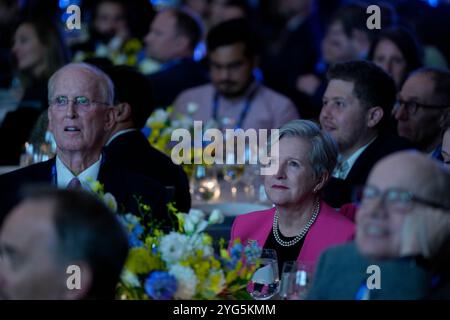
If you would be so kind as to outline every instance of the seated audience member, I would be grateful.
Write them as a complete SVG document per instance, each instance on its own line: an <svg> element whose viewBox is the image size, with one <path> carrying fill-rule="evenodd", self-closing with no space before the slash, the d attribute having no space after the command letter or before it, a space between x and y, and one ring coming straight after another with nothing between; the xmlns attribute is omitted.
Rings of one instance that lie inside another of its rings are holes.
<svg viewBox="0 0 450 320"><path fill-rule="evenodd" d="M318 117L321 107L322 97L327 85L326 78L326 71L335 64L353 60L365 60L372 44L380 30L367 28L367 4L353 1L342 5L334 13L328 23L325 35L321 42L321 59L316 65L314 73L300 74L296 74L296 89L299 94L304 96L302 105L309 105L308 115L314 118ZM388 5L380 4L381 14L381 23L383 29L391 25L396 18L394 9Z"/></svg>
<svg viewBox="0 0 450 320"><path fill-rule="evenodd" d="M315 0L280 0L272 9L276 18L279 21L280 27L274 27L273 37L268 34L264 49L261 55L261 67L264 78L264 83L269 87L293 99L296 105L304 108L304 101L296 98L295 91L296 80L299 75L313 72L320 54L320 41L323 36L323 32L316 9ZM303 109L299 111L303 115Z"/></svg>
<svg viewBox="0 0 450 320"><path fill-rule="evenodd" d="M320 122L323 130L329 133L336 141L339 149L338 164L333 172L331 181L325 188L324 200L336 209L347 203L352 202L352 192L353 188L363 185L373 165L380 159L390 153L410 147L407 141L391 134L387 127L392 108L395 102L396 90L394 80L379 67L370 62L364 61L351 61L336 65L328 71L328 84L323 97L323 105L320 116Z"/></svg>
<svg viewBox="0 0 450 320"><path fill-rule="evenodd" d="M441 124L445 119L450 109L450 71L446 69L421 68L407 78L400 91L398 97L398 102L394 110L394 114L395 118L398 122L397 129L399 135L408 139L417 145L418 149L434 158L440 158L440 149L442 141L441 128Z"/></svg>
<svg viewBox="0 0 450 320"><path fill-rule="evenodd" d="M330 246L343 243L352 239L354 232L354 226L352 222L330 207L322 200L320 194L322 189L326 184L336 163L337 153L337 148L335 143L329 135L312 122L307 120L295 120L286 124L280 129L279 140L270 142L273 148L275 143L279 145L279 159L274 160L271 165L278 166L274 174L264 176L265 189L269 199L274 203L274 207L267 210L254 212L238 216L234 221L231 232L231 240L240 239L245 246L250 241L255 240L261 247L275 249L277 253L280 273L284 261L297 260L309 263L313 266L323 251Z"/></svg>
<svg viewBox="0 0 450 320"><path fill-rule="evenodd" d="M75 44L71 47L74 54L74 60L78 62L95 57L109 57L110 59L122 64L126 63L132 65L136 64L138 51L143 47L139 39L133 38L130 22L131 17L128 5L124 0L100 0L95 3L92 14L92 19L89 28L89 38L84 42ZM141 10L146 12L146 7Z"/></svg>
<svg viewBox="0 0 450 320"><path fill-rule="evenodd" d="M0 234L0 299L23 300L70 300L93 299L115 299L115 291L128 251L128 237L113 213L100 201L93 196L83 191L49 189L34 189L8 214ZM69 266L78 266L79 270L72 271ZM78 272L79 278L79 288L75 277ZM76 285L72 290L67 284ZM74 280L68 278L72 276Z"/></svg>
<svg viewBox="0 0 450 320"><path fill-rule="evenodd" d="M202 37L202 28L196 20L186 12L180 9L171 8L159 12L151 23L150 30L144 39L146 46L146 55L162 64L161 70L149 75L150 82L153 90L154 98L154 103L156 107L167 107L173 103L178 94L185 90L208 82L207 69L193 59L194 50Z"/></svg>
<svg viewBox="0 0 450 320"><path fill-rule="evenodd" d="M173 197L170 201L176 201L175 207L182 212L188 212L191 204L188 179L182 167L173 163L170 157L152 147L140 130L145 124L153 109L152 93L147 78L131 67L117 66L105 71L114 83L116 106L116 122L111 132L110 137L104 149L106 158L127 170L148 176L166 187L173 188Z"/></svg>
<svg viewBox="0 0 450 320"><path fill-rule="evenodd" d="M419 44L416 38L408 29L401 27L393 27L391 28L383 29L377 39L373 44L368 57L370 60L379 66L391 76L394 80L398 89L400 89L409 73L421 67L423 56L422 48Z"/></svg>
<svg viewBox="0 0 450 320"><path fill-rule="evenodd" d="M267 129L278 128L288 121L299 118L296 108L289 99L259 83L253 76L253 70L256 66L256 50L252 35L246 21L241 19L226 21L212 29L207 37L208 59L209 58L211 83L184 91L176 100L174 104L176 112L188 114L189 106L194 104L198 107L191 116L196 120L205 122L213 120L216 127L224 128L261 129Z"/></svg>
<svg viewBox="0 0 450 320"><path fill-rule="evenodd" d="M109 192L117 198L118 208L133 212L138 212L138 204L136 198L141 198L142 204L151 205L153 218L166 219L166 197L164 188L154 180L130 173L106 158L102 153L103 146L115 123L115 111L113 107L114 95L113 84L105 73L93 66L81 63L71 63L60 69L50 78L48 87L50 104L48 111L49 125L49 131L53 134L57 146L55 158L14 171L0 176L0 225L4 215L19 201L19 191L25 184L36 183L51 184L60 188L82 188L90 190L90 180L97 180L104 185L105 192Z"/></svg>
<svg viewBox="0 0 450 320"><path fill-rule="evenodd" d="M450 236L450 199L447 194L450 187L450 172L440 163L420 153L411 151L402 151L386 157L376 164L369 177L366 185L361 192L361 200L356 219L357 230L355 243L348 244L329 249L321 256L309 298L314 299L450 299L450 254L449 250ZM378 275L381 282L374 288L376 280L367 279L377 277L369 266L379 266Z"/></svg>
<svg viewBox="0 0 450 320"><path fill-rule="evenodd" d="M0 128L0 143L5 151L0 153L0 165L18 165L21 153L34 125L40 114L46 110L48 105L47 82L50 76L59 68L67 62L68 56L63 42L58 32L58 28L47 21L32 18L24 20L19 24L15 32L12 50L13 63L18 75L23 91L22 97L16 110L7 113Z"/></svg>
<svg viewBox="0 0 450 320"><path fill-rule="evenodd" d="M223 22L234 19L243 18L247 17L248 7L247 3L245 1L237 0L212 0L209 6L209 20L208 18L209 27L211 28Z"/></svg>

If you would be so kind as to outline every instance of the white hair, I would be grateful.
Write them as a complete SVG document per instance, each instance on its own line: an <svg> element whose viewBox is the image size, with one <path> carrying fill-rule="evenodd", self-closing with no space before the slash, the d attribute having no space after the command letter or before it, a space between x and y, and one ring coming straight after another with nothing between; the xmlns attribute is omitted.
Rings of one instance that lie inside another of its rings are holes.
<svg viewBox="0 0 450 320"><path fill-rule="evenodd" d="M82 69L88 71L98 79L97 84L99 87L105 103L109 105L114 105L114 86L112 81L107 74L95 66L87 63L69 63L56 71L50 78L48 82L48 98L49 100L53 98L54 87L56 79L59 73L67 69Z"/></svg>

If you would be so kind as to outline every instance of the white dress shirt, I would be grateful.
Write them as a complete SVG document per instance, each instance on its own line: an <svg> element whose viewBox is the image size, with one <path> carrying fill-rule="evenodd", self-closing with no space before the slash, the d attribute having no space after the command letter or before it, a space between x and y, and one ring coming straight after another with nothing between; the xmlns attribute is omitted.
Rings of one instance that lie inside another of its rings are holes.
<svg viewBox="0 0 450 320"><path fill-rule="evenodd" d="M99 159L92 165L76 176L71 172L61 160L57 155L56 160L56 164L57 186L58 188L65 189L73 178L78 178L80 182L83 189L87 190L91 190L89 186L90 186L90 182L97 180L101 164L102 156L100 155Z"/></svg>
<svg viewBox="0 0 450 320"><path fill-rule="evenodd" d="M336 178L345 180L346 179L354 164L362 153L366 150L366 148L377 138L375 137L365 145L361 147L357 150L349 157L345 160L343 159L342 155L339 155L337 160L337 164L332 174L332 176Z"/></svg>

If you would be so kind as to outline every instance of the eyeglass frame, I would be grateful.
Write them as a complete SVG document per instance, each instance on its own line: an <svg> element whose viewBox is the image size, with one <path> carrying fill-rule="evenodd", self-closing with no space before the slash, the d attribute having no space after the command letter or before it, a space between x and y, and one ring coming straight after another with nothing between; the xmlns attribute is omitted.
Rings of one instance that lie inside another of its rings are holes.
<svg viewBox="0 0 450 320"><path fill-rule="evenodd" d="M51 106L55 106L58 108L66 108L70 103L71 101L77 108L80 107L89 107L93 104L100 104L110 106L112 105L110 103L92 100L85 96L77 96L72 99L70 99L66 96L61 95L49 100L49 105ZM63 105L59 105L56 103L56 99L60 98L63 97L67 99L67 102ZM83 98L87 99L87 103L86 105L78 104L75 100L79 98Z"/></svg>
<svg viewBox="0 0 450 320"><path fill-rule="evenodd" d="M407 211L409 212L412 208L412 204L413 202L428 206L437 209L442 209L450 212L450 207L442 204L437 203L431 200L425 199L416 195L409 191L398 188L393 187L383 191L379 190L376 186L366 185L358 188L354 191L354 200L360 207L365 199L364 194L366 189L369 188L376 191L376 195L368 199L373 200L381 196L381 202L384 207L387 208L386 203L386 199L388 198L388 194L392 192L396 192L406 197L406 201L402 200L410 206ZM391 200L392 202L400 201L400 196L398 200ZM361 199L358 200L358 195L361 195Z"/></svg>
<svg viewBox="0 0 450 320"><path fill-rule="evenodd" d="M406 101L399 99L397 99L394 106L394 110L398 110L401 106L404 106L405 111L410 115L412 115L416 114L416 113L419 108L428 109L440 109L444 110L450 106L434 105L432 105L420 103L415 101Z"/></svg>

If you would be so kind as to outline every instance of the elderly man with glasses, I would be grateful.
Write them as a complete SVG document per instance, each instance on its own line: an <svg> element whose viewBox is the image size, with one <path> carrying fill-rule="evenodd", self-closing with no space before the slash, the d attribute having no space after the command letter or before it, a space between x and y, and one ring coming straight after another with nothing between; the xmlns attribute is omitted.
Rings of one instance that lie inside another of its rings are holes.
<svg viewBox="0 0 450 320"><path fill-rule="evenodd" d="M423 68L415 72L409 76L403 85L398 95L398 100L393 112L395 118L398 122L397 129L399 135L408 139L415 144L422 151L428 153L431 157L440 159L440 149L442 141L441 124L448 114L450 110L450 70L430 68Z"/></svg>
<svg viewBox="0 0 450 320"><path fill-rule="evenodd" d="M450 171L439 163L417 152L403 151L391 155L378 162L371 172L366 185L359 194L359 206L356 218L357 228L355 243L341 246L328 250L321 257L309 299L423 299L450 298L450 199L447 194L450 189Z"/></svg>
<svg viewBox="0 0 450 320"><path fill-rule="evenodd" d="M114 90L112 82L106 74L94 66L81 63L73 63L60 68L50 79L48 85L49 90L48 129L53 135L57 144L56 157L48 161L33 165L10 173L0 177L0 224L5 214L20 200L20 190L26 185L31 183L52 184L59 188L82 188L88 190L91 181L100 181L104 186L105 192L110 192L115 196L119 206L127 211L137 212L139 207L136 198L140 199L142 205L151 205L153 218L166 219L165 199L165 189L158 183L150 179L129 173L107 160L101 150L116 120L113 107L114 97Z"/></svg>

